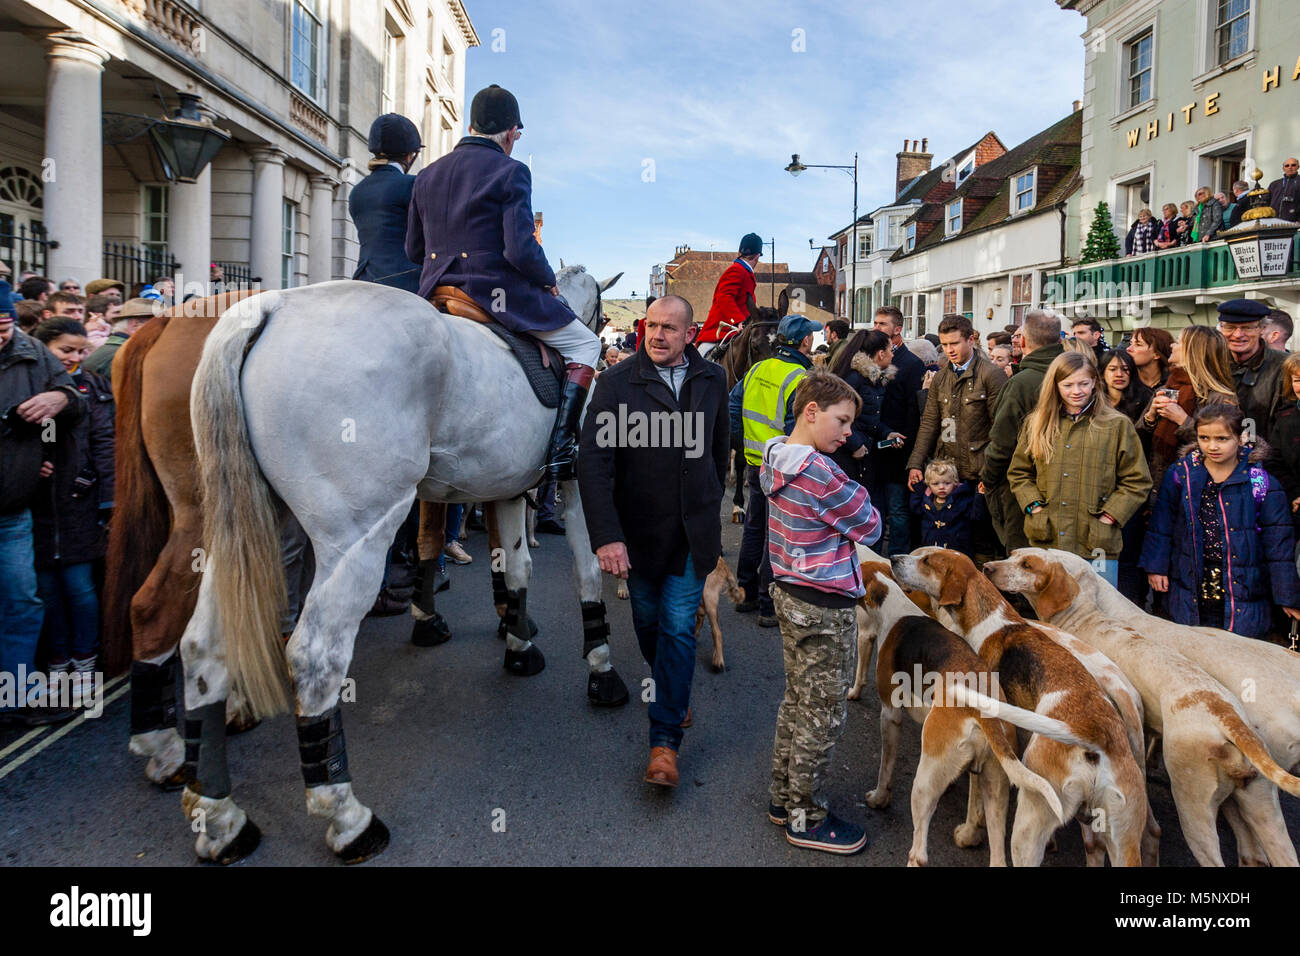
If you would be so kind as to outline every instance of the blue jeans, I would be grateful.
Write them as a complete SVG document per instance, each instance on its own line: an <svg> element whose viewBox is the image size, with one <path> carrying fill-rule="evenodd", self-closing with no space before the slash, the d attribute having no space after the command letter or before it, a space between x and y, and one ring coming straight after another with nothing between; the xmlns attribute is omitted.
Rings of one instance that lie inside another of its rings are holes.
<svg viewBox="0 0 1300 956"><path fill-rule="evenodd" d="M911 515L909 509L909 492L906 483L886 483L878 486L877 492L873 496L877 501L884 501L884 514L888 539L887 556L906 554L912 550L911 541Z"/></svg>
<svg viewBox="0 0 1300 956"><path fill-rule="evenodd" d="M45 624L50 642L50 660L60 662L73 658L86 659L97 654L99 647L99 603L93 579L91 561L38 572L38 593L45 606Z"/></svg>
<svg viewBox="0 0 1300 956"><path fill-rule="evenodd" d="M464 504L447 505L447 510L444 537L444 547L457 541L461 522L465 508ZM445 571L446 565L445 549L438 554L437 565L440 571Z"/></svg>
<svg viewBox="0 0 1300 956"><path fill-rule="evenodd" d="M10 675L16 681L20 664L29 672L35 671L35 658L44 611L37 589L37 577L34 567L34 549L31 513L25 510L14 514L0 515L0 671Z"/></svg>
<svg viewBox="0 0 1300 956"><path fill-rule="evenodd" d="M746 600L758 598L760 614L773 616L775 612L769 589L772 581L772 573L768 547L768 503L760 484L759 467L747 463L746 472L747 499L741 546L738 560L737 577L739 586L744 589Z"/></svg>
<svg viewBox="0 0 1300 956"><path fill-rule="evenodd" d="M688 708L696 657L695 619L706 579L696 577L689 554L682 575L669 575L657 581L638 574L634 568L629 572L628 588L635 631L643 657L652 670L653 692L649 707L651 747L666 746L678 751L683 735L680 725Z"/></svg>

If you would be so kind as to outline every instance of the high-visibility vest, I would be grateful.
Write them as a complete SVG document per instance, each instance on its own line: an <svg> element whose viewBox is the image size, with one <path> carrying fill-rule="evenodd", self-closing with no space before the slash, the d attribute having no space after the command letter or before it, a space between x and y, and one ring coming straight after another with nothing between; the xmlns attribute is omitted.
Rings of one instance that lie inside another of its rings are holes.
<svg viewBox="0 0 1300 956"><path fill-rule="evenodd" d="M803 365L777 357L763 360L752 367L744 378L742 406L744 449L746 461L756 466L762 464L762 455L765 444L770 438L785 434L785 416L788 399L808 371Z"/></svg>

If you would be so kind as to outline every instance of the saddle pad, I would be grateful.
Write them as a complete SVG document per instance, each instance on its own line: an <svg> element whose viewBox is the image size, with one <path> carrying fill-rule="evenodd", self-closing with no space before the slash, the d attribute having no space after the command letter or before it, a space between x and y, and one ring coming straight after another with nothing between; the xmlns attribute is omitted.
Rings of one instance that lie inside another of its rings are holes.
<svg viewBox="0 0 1300 956"><path fill-rule="evenodd" d="M509 347L522 368L535 395L544 407L552 409L558 408L564 375L564 361L559 352L536 339L513 332L496 322L481 323L503 340ZM545 349L550 367L543 366L541 349Z"/></svg>

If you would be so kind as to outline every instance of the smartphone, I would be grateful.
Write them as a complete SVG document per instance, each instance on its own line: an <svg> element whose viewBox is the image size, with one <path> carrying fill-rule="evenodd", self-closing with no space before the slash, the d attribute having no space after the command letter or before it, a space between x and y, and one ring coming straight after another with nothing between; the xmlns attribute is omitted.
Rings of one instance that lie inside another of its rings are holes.
<svg viewBox="0 0 1300 956"><path fill-rule="evenodd" d="M1166 397L1169 401L1178 402L1179 390L1175 388L1161 388L1157 390L1157 394Z"/></svg>
<svg viewBox="0 0 1300 956"><path fill-rule="evenodd" d="M897 447L899 443L894 439L886 438L886 439L878 441L876 447L879 450L888 449Z"/></svg>

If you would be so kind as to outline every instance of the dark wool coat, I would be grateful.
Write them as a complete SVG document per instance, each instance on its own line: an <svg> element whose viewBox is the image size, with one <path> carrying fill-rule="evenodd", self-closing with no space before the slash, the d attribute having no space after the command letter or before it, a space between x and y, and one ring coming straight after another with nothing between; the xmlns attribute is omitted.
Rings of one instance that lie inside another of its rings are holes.
<svg viewBox="0 0 1300 956"><path fill-rule="evenodd" d="M898 371L886 384L881 409L881 419L887 430L902 433L907 440L900 449L880 450L872 463L874 481L892 484L906 484L907 464L919 431L923 403L919 398L926 369L925 363L902 344L893 349L892 365Z"/></svg>
<svg viewBox="0 0 1300 956"><path fill-rule="evenodd" d="M577 469L585 517L593 551L611 542L625 542L632 571L655 580L683 573L688 553L698 579L714 570L721 553L720 507L725 485L730 447L726 377L722 367L701 358L694 346L686 346L689 368L676 399L644 350L602 372L595 382L583 423ZM691 415L694 447L681 440L672 447L651 447L647 434L638 439L634 427L610 429L611 423L665 420L664 412Z"/></svg>
<svg viewBox="0 0 1300 956"><path fill-rule="evenodd" d="M406 256L423 265L417 294L427 298L437 285L451 285L463 290L503 325L515 332L549 331L563 327L576 319L572 310L545 289L556 285L556 278L536 237L531 202L531 177L526 165L508 156L494 141L483 137L467 136L449 153L421 171L415 178L406 234Z"/></svg>
<svg viewBox="0 0 1300 956"><path fill-rule="evenodd" d="M1201 495L1209 477L1199 450L1184 455L1167 470L1154 507L1139 564L1148 573L1169 576L1169 604L1172 620L1185 625L1218 627L1249 637L1261 636L1269 630L1272 605L1300 607L1300 582L1296 572L1291 511L1280 482L1262 467L1268 449L1262 445L1251 452L1241 449L1237 468L1222 485L1218 497L1226 538L1224 578L1229 585L1222 621L1200 621L1198 599L1203 550L1203 532L1198 519Z"/></svg>
<svg viewBox="0 0 1300 956"><path fill-rule="evenodd" d="M101 508L110 508L114 501L114 404L111 386L100 376L83 369L71 377L87 404L89 413L69 428L60 428L54 454L54 472L50 477L39 481L32 502L33 527L36 567L41 570L96 560L104 555L106 537L99 521ZM73 497L74 481L80 473L93 477L94 485L80 497Z"/></svg>
<svg viewBox="0 0 1300 956"><path fill-rule="evenodd" d="M1244 363L1238 363L1234 358L1232 362L1232 373L1242 411L1246 418L1254 420L1257 435L1266 441L1271 441L1271 427L1279 393L1279 381L1287 353L1267 347L1261 340L1258 352Z"/></svg>
<svg viewBox="0 0 1300 956"><path fill-rule="evenodd" d="M910 493L911 512L921 518L922 546L943 547L973 555L972 536L975 525L988 515L984 496L979 494L966 482L960 482L941 508L936 506L930 493L922 482Z"/></svg>
<svg viewBox="0 0 1300 956"><path fill-rule="evenodd" d="M881 416L886 388L897 376L898 370L892 364L881 370L865 353L860 351L853 357L850 370L844 377L844 381L855 389L862 401L862 406L852 425L852 432L840 450L851 454L865 444L868 448L868 458L877 454L876 443L886 438L894 430L886 425Z"/></svg>
<svg viewBox="0 0 1300 956"><path fill-rule="evenodd" d="M1293 400L1281 408L1275 418L1269 443L1271 451L1267 465L1268 471L1280 480L1289 503L1300 497L1300 404ZM1293 511L1293 524L1300 531L1300 515Z"/></svg>
<svg viewBox="0 0 1300 956"><path fill-rule="evenodd" d="M357 268L352 279L368 281L416 292L419 286L420 264L408 258L405 249L410 203L415 177L404 173L398 164L391 162L375 169L352 189L349 198L349 211L357 230L360 245Z"/></svg>
<svg viewBox="0 0 1300 956"><path fill-rule="evenodd" d="M69 402L55 418L56 433L75 424L85 414L86 402L57 358L40 342L15 328L9 340L0 350L0 415L40 393L58 390L69 395ZM27 509L37 488L41 466L45 456L41 428L12 430L0 422L0 514L10 514Z"/></svg>

